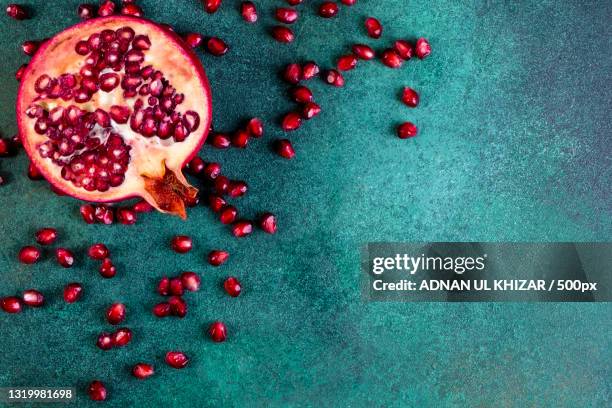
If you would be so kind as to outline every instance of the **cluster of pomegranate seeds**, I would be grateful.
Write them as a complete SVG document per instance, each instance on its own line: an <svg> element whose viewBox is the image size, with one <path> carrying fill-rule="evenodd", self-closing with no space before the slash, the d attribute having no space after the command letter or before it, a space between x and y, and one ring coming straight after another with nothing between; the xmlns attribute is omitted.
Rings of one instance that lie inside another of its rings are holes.
<svg viewBox="0 0 612 408"><path fill-rule="evenodd" d="M208 261L210 265L215 266L219 266L223 264L228 260L230 255L229 252L220 250L213 250L209 252L208 257Z"/></svg>
<svg viewBox="0 0 612 408"><path fill-rule="evenodd" d="M227 294L232 297L237 297L240 295L241 291L241 287L240 283L237 278L233 277L229 277L225 280L224 284L224 288Z"/></svg>
<svg viewBox="0 0 612 408"><path fill-rule="evenodd" d="M63 297L65 302L69 303L73 303L77 301L81 298L83 289L82 284L74 282L67 284L64 288Z"/></svg>
<svg viewBox="0 0 612 408"><path fill-rule="evenodd" d="M166 353L165 358L166 363L170 366L177 369L181 369L185 367L189 363L189 359L183 352L177 351L170 351Z"/></svg>
<svg viewBox="0 0 612 408"><path fill-rule="evenodd" d="M223 322L217 321L211 324L208 331L210 338L215 342L224 342L227 337L227 330L226 326Z"/></svg>
<svg viewBox="0 0 612 408"><path fill-rule="evenodd" d="M16 20L23 20L28 18L28 15L25 9L21 6L17 4L8 4L6 8L6 15Z"/></svg>
<svg viewBox="0 0 612 408"><path fill-rule="evenodd" d="M98 223L107 225L111 225L116 221L124 225L132 225L136 223L138 219L138 213L143 213L152 211L153 209L150 204L149 204L144 201L140 201L131 207L120 207L115 209L111 207L101 204L97 205L85 204L80 207L80 213L84 221L88 224L93 224Z"/></svg>
<svg viewBox="0 0 612 408"><path fill-rule="evenodd" d="M137 378L140 379L145 379L153 375L154 373L154 367L150 364L142 363L138 363L133 367L132 371L132 375Z"/></svg>
<svg viewBox="0 0 612 408"><path fill-rule="evenodd" d="M109 323L113 325L116 325L122 322L125 318L126 312L126 308L124 304L120 303L114 303L107 309L106 313L106 317Z"/></svg>
<svg viewBox="0 0 612 408"><path fill-rule="evenodd" d="M193 243L191 238L187 236L183 235L179 235L174 237L171 241L171 246L174 251L178 253L183 254L188 252L192 249Z"/></svg>

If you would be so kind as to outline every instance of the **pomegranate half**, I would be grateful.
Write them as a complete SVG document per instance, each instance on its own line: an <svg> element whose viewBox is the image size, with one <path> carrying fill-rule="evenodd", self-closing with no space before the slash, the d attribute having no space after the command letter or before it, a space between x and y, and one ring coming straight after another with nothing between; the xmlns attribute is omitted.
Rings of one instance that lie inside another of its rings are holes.
<svg viewBox="0 0 612 408"><path fill-rule="evenodd" d="M199 150L206 138L211 122L211 95L207 77L198 58L176 34L148 20L126 16L109 16L86 21L66 29L44 43L33 57L21 81L17 103L17 120L23 144L32 161L48 181L59 190L78 199L94 202L112 202L140 196L160 211L186 217L185 201L193 201L198 191L187 183L181 169Z"/></svg>

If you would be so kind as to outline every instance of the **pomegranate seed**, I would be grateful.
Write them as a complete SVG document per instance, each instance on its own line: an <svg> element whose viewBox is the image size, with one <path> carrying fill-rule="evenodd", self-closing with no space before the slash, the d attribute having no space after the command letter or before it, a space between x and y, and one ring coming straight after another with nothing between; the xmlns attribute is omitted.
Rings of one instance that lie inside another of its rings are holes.
<svg viewBox="0 0 612 408"><path fill-rule="evenodd" d="M276 9L275 16L278 21L285 24L291 24L298 20L298 13L295 9L289 8L281 7Z"/></svg>
<svg viewBox="0 0 612 408"><path fill-rule="evenodd" d="M222 322L216 321L211 324L208 331L209 335L214 342L225 342L227 335L227 330L226 325Z"/></svg>
<svg viewBox="0 0 612 408"><path fill-rule="evenodd" d="M165 356L165 360L168 365L174 368L179 369L183 368L189 363L189 359L184 353L176 351L168 351Z"/></svg>
<svg viewBox="0 0 612 408"><path fill-rule="evenodd" d="M212 250L208 255L208 261L210 265L215 266L219 266L225 263L229 258L229 253L225 251L219 250Z"/></svg>
<svg viewBox="0 0 612 408"><path fill-rule="evenodd" d="M97 221L106 225L111 225L114 221L114 214L111 208L108 207L104 205L99 205L94 208L96 209L95 210L94 214L96 221Z"/></svg>
<svg viewBox="0 0 612 408"><path fill-rule="evenodd" d="M102 17L113 15L115 10L115 5L113 1L109 0L102 2L102 4L98 10L98 15Z"/></svg>
<svg viewBox="0 0 612 408"><path fill-rule="evenodd" d="M259 138L263 136L264 132L263 122L258 118L251 118L247 124L247 129L250 136L257 138Z"/></svg>
<svg viewBox="0 0 612 408"><path fill-rule="evenodd" d="M183 235L179 235L174 237L171 242L171 246L174 251L181 254L189 252L192 248L193 243L191 238Z"/></svg>
<svg viewBox="0 0 612 408"><path fill-rule="evenodd" d="M419 100L419 96L417 92L411 88L407 87L405 87L402 94L402 99L403 103L410 107L414 107L418 106Z"/></svg>
<svg viewBox="0 0 612 408"><path fill-rule="evenodd" d="M194 272L183 272L180 276L181 281L183 286L186 290L194 292L199 290L200 285L201 281L200 277Z"/></svg>
<svg viewBox="0 0 612 408"><path fill-rule="evenodd" d="M113 261L109 258L105 258L102 263L99 269L99 272L101 276L107 279L113 278L116 274L116 268L112 262Z"/></svg>
<svg viewBox="0 0 612 408"><path fill-rule="evenodd" d="M8 139L6 139L0 138L0 157L8 156L14 153L13 148L13 146Z"/></svg>
<svg viewBox="0 0 612 408"><path fill-rule="evenodd" d="M220 218L221 223L227 225L233 223L236 219L238 214L237 210L234 206L228 205L221 210L221 211L219 215L219 220Z"/></svg>
<svg viewBox="0 0 612 408"><path fill-rule="evenodd" d="M237 297L240 295L241 291L241 287L240 283L237 278L233 277L229 277L225 280L224 284L224 288L227 294L231 296L232 297Z"/></svg>
<svg viewBox="0 0 612 408"><path fill-rule="evenodd" d="M132 225L136 223L137 219L137 217L135 211L131 209L127 208L119 208L116 213L117 219L121 224L126 225Z"/></svg>
<svg viewBox="0 0 612 408"><path fill-rule="evenodd" d="M28 15L25 9L21 6L17 4L8 4L6 8L6 15L16 20L20 20L27 19Z"/></svg>
<svg viewBox="0 0 612 408"><path fill-rule="evenodd" d="M42 306L44 302L44 298L43 294L39 291L34 289L30 289L25 291L24 290L22 297L24 305L25 304L32 307L38 307Z"/></svg>
<svg viewBox="0 0 612 408"><path fill-rule="evenodd" d="M169 282L169 294L173 296L182 296L184 292L184 290L181 279L179 278L171 278Z"/></svg>
<svg viewBox="0 0 612 408"><path fill-rule="evenodd" d="M412 123L410 122L406 122L397 127L397 134L399 138L404 139L405 139L417 136L418 131L417 127Z"/></svg>
<svg viewBox="0 0 612 408"><path fill-rule="evenodd" d="M290 28L282 26L274 26L272 29L272 35L275 40L281 43L290 43L294 41L295 37L294 33Z"/></svg>
<svg viewBox="0 0 612 408"><path fill-rule="evenodd" d="M100 381L94 381L89 384L87 392L91 400L96 401L102 401L106 400L107 395L107 391L105 385Z"/></svg>
<svg viewBox="0 0 612 408"><path fill-rule="evenodd" d="M226 193L228 188L229 188L230 181L227 177L220 175L222 176L218 176L215 180L214 186L215 190L216 193L221 195Z"/></svg>
<svg viewBox="0 0 612 408"><path fill-rule="evenodd" d="M251 234L253 230L253 226L252 222L248 221L238 221L233 225L232 232L235 237L240 238L245 237Z"/></svg>
<svg viewBox="0 0 612 408"><path fill-rule="evenodd" d="M344 77L338 71L334 69L329 69L325 74L324 78L325 82L336 87L340 87L344 86L345 80L344 82Z"/></svg>
<svg viewBox="0 0 612 408"><path fill-rule="evenodd" d="M31 246L27 246L20 249L19 256L18 256L21 263L28 264L33 264L37 262L40 258L41 252L37 247Z"/></svg>
<svg viewBox="0 0 612 408"><path fill-rule="evenodd" d="M41 180L44 178L43 177L38 168L32 163L30 163L28 169L28 177L32 180Z"/></svg>
<svg viewBox="0 0 612 408"><path fill-rule="evenodd" d="M215 56L221 56L227 53L228 49L229 49L227 45L224 41L216 37L212 37L208 39L206 44L206 48L209 53Z"/></svg>
<svg viewBox="0 0 612 408"><path fill-rule="evenodd" d="M101 243L97 243L89 247L88 251L88 255L91 259L98 260L102 260L108 257L109 257L110 253L108 249L105 245Z"/></svg>
<svg viewBox="0 0 612 408"><path fill-rule="evenodd" d="M187 169L192 175L196 176L201 175L206 165L206 164L203 159L197 156L192 159L188 162Z"/></svg>
<svg viewBox="0 0 612 408"><path fill-rule="evenodd" d="M242 130L242 129L237 131L232 135L231 142L234 147L240 148L244 148L247 146L249 138L249 132L246 130Z"/></svg>
<svg viewBox="0 0 612 408"><path fill-rule="evenodd" d="M275 146L277 154L286 159L291 159L295 156L295 152L290 141L287 139L281 139L276 141Z"/></svg>
<svg viewBox="0 0 612 408"><path fill-rule="evenodd" d="M302 0L286 0L289 5L294 6L301 4L304 1Z"/></svg>
<svg viewBox="0 0 612 408"><path fill-rule="evenodd" d="M86 20L92 18L96 16L96 10L94 6L90 4L82 4L78 6L77 13L80 18L84 20Z"/></svg>
<svg viewBox="0 0 612 408"><path fill-rule="evenodd" d="M112 334L112 339L115 346L120 347L127 345L131 340L132 338L132 333L130 329L126 328L120 328Z"/></svg>
<svg viewBox="0 0 612 408"><path fill-rule="evenodd" d="M220 175L221 171L221 167L219 163L211 162L213 163L208 163L205 167L203 172L204 176L210 180L214 180L215 179Z"/></svg>
<svg viewBox="0 0 612 408"><path fill-rule="evenodd" d="M321 17L327 18L331 18L337 15L338 11L339 11L338 7L336 3L330 1L326 1L321 4L319 8L318 13Z"/></svg>
<svg viewBox="0 0 612 408"><path fill-rule="evenodd" d="M152 212L154 208L147 202L143 200L138 202L131 208L137 213L147 213Z"/></svg>
<svg viewBox="0 0 612 408"><path fill-rule="evenodd" d="M411 59L413 54L413 48L411 44L407 41L403 40L396 40L393 48L395 51L402 59L407 60Z"/></svg>
<svg viewBox="0 0 612 408"><path fill-rule="evenodd" d="M423 38L419 38L416 43L415 52L417 57L422 60L429 56L431 52L431 47L427 39Z"/></svg>
<svg viewBox="0 0 612 408"><path fill-rule="evenodd" d="M5 297L0 299L0 307L7 313L12 313L12 314L21 312L21 302L19 298L12 296L8 296L10 297Z"/></svg>
<svg viewBox="0 0 612 408"><path fill-rule="evenodd" d="M377 39L381 37L383 28L379 21L375 18L371 17L368 17L365 21L365 27L368 35L372 38Z"/></svg>
<svg viewBox="0 0 612 408"><path fill-rule="evenodd" d="M359 58L365 60L370 60L374 58L375 54L374 50L370 47L364 44L356 44L352 46L352 50L355 55Z"/></svg>
<svg viewBox="0 0 612 408"><path fill-rule="evenodd" d="M248 185L243 181L231 181L227 191L229 196L233 198L237 198L243 196L247 193L248 189Z"/></svg>
<svg viewBox="0 0 612 408"><path fill-rule="evenodd" d="M301 125L302 120L301 119L300 115L294 112L291 112L286 114L282 120L282 128L285 132L297 130Z"/></svg>
<svg viewBox="0 0 612 408"><path fill-rule="evenodd" d="M96 222L95 215L95 210L93 206L88 204L86 205L82 205L80 208L80 212L84 220L87 224L92 224Z"/></svg>
<svg viewBox="0 0 612 408"><path fill-rule="evenodd" d="M277 229L276 220L276 218L274 214L270 213L265 213L260 217L259 224L262 230L269 234L275 234Z"/></svg>
<svg viewBox="0 0 612 408"><path fill-rule="evenodd" d="M153 310L153 314L157 317L165 317L169 316L171 312L171 308L169 303L164 302L158 304L154 306Z"/></svg>
<svg viewBox="0 0 612 408"><path fill-rule="evenodd" d="M143 12L141 8L135 4L127 4L122 7L120 14L124 15L128 15L137 17L141 17L143 14Z"/></svg>
<svg viewBox="0 0 612 408"><path fill-rule="evenodd" d="M26 56L33 56L39 48L40 44L38 41L34 41L28 40L22 43L22 50Z"/></svg>
<svg viewBox="0 0 612 408"><path fill-rule="evenodd" d="M212 211L215 212L219 212L226 205L226 201L223 198L213 194L212 193L209 197L209 205Z"/></svg>
<svg viewBox="0 0 612 408"><path fill-rule="evenodd" d="M381 57L382 62L387 66L391 68L396 69L401 67L403 63L403 61L397 53L392 49L388 49L383 52L383 53Z"/></svg>
<svg viewBox="0 0 612 408"><path fill-rule="evenodd" d="M69 303L73 303L80 299L82 295L82 285L78 283L71 283L66 285L64 289L63 295L65 302Z"/></svg>
<svg viewBox="0 0 612 408"><path fill-rule="evenodd" d="M340 0L342 4L346 5L347 6L351 6L355 4L356 2L356 0Z"/></svg>
<svg viewBox="0 0 612 408"><path fill-rule="evenodd" d="M39 244L44 245L49 245L53 243L54 243L57 238L57 230L53 228L44 228L36 232L36 240Z"/></svg>
<svg viewBox="0 0 612 408"><path fill-rule="evenodd" d="M210 144L214 147L220 149L225 149L230 147L231 143L230 137L226 134L222 133L214 133L210 139Z"/></svg>
<svg viewBox="0 0 612 408"><path fill-rule="evenodd" d="M284 80L291 84L298 84L302 76L302 69L299 64L294 63L286 65L283 75Z"/></svg>
<svg viewBox="0 0 612 408"><path fill-rule="evenodd" d="M22 64L16 72L15 75L16 80L20 82L22 78L26 68L27 68L27 64Z"/></svg>
<svg viewBox="0 0 612 408"><path fill-rule="evenodd" d="M302 79L305 80L309 80L313 78L319 74L320 70L319 66L314 62L310 61L305 63L302 69Z"/></svg>
<svg viewBox="0 0 612 408"><path fill-rule="evenodd" d="M203 2L204 8L206 12L212 14L216 12L220 6L221 4L221 0L203 0Z"/></svg>
<svg viewBox="0 0 612 408"><path fill-rule="evenodd" d="M111 335L109 333L103 332L98 337L96 344L99 348L106 351L106 350L110 350L114 345L113 339Z"/></svg>
<svg viewBox="0 0 612 408"><path fill-rule="evenodd" d="M311 119L316 116L321 112L321 109L319 105L313 102L309 102L305 104L304 105L302 109L302 117L307 120Z"/></svg>
<svg viewBox="0 0 612 408"><path fill-rule="evenodd" d="M126 308L124 304L120 303L113 303L107 310L106 315L107 319L110 324L115 325L121 323L125 318L126 312Z"/></svg>
<svg viewBox="0 0 612 408"><path fill-rule="evenodd" d="M74 257L73 253L69 250L65 248L57 248L55 252L57 262L63 267L66 268L71 268L74 263Z"/></svg>
<svg viewBox="0 0 612 408"><path fill-rule="evenodd" d="M173 296L169 298L168 303L170 307L170 311L172 315L182 318L186 315L187 311L187 306L183 299L179 296Z"/></svg>
<svg viewBox="0 0 612 408"><path fill-rule="evenodd" d="M294 88L293 88L291 92L293 98L295 102L300 103L304 103L311 102L314 100L313 95L309 88L308 88L304 86L298 86Z"/></svg>
<svg viewBox="0 0 612 408"><path fill-rule="evenodd" d="M153 375L154 373L154 368L152 365L143 363L138 363L133 367L132 371L132 375L137 378L140 379L145 379Z"/></svg>
<svg viewBox="0 0 612 408"><path fill-rule="evenodd" d="M197 33L188 33L184 36L184 40L191 48L195 48L199 46L203 43L204 39L204 38L201 34Z"/></svg>
<svg viewBox="0 0 612 408"><path fill-rule="evenodd" d="M158 293L163 296L167 296L169 295L170 287L170 280L169 278L164 276L160 280L158 284L157 289Z"/></svg>
<svg viewBox="0 0 612 408"><path fill-rule="evenodd" d="M256 7L254 3L250 1L244 1L241 5L241 13L243 20L249 23L254 23L257 21L258 17Z"/></svg>

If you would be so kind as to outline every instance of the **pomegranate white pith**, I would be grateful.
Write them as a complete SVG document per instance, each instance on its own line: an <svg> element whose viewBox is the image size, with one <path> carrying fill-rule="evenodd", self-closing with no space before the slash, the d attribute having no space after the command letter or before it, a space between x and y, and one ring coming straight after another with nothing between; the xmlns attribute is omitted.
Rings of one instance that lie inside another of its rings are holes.
<svg viewBox="0 0 612 408"><path fill-rule="evenodd" d="M211 122L211 102L210 89L201 63L176 35L147 20L122 15L88 20L67 29L46 42L35 55L21 81L17 104L18 124L23 143L31 159L50 183L71 196L92 202L109 202L139 196L161 211L185 216L184 200L198 193L186 181L181 171L185 163L195 155L205 140ZM91 41L98 33L109 40Z"/></svg>

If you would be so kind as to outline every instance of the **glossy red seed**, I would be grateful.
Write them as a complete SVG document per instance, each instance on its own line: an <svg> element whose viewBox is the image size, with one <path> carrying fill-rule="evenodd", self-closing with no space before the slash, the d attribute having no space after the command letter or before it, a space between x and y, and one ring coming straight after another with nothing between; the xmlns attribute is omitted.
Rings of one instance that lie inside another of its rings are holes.
<svg viewBox="0 0 612 408"><path fill-rule="evenodd" d="M338 71L334 69L330 69L325 73L324 78L323 76L325 82L336 87L343 87L345 82L343 76Z"/></svg>
<svg viewBox="0 0 612 408"><path fill-rule="evenodd" d="M138 5L134 4L125 4L121 9L120 14L125 15L140 17L144 14L142 10Z"/></svg>
<svg viewBox="0 0 612 408"><path fill-rule="evenodd" d="M416 43L415 52L416 56L420 59L424 59L430 55L431 53L431 47L427 39L423 38L419 38Z"/></svg>
<svg viewBox="0 0 612 408"><path fill-rule="evenodd" d="M124 304L120 303L114 303L107 309L106 314L107 319L110 324L115 325L121 323L125 318L126 312L126 308Z"/></svg>
<svg viewBox="0 0 612 408"><path fill-rule="evenodd" d="M80 213L84 220L87 224L92 224L96 222L95 215L95 210L93 206L88 204L86 205L82 205L80 208Z"/></svg>
<svg viewBox="0 0 612 408"><path fill-rule="evenodd" d="M210 265L215 266L219 266L225 263L229 258L229 254L227 251L217 250L212 250L208 255L208 261Z"/></svg>
<svg viewBox="0 0 612 408"><path fill-rule="evenodd" d="M202 0L204 8L206 12L211 14L216 12L220 6L221 4L221 0Z"/></svg>
<svg viewBox="0 0 612 408"><path fill-rule="evenodd" d="M365 60L370 60L374 58L375 57L375 53L373 49L367 45L363 44L356 44L352 46L352 50L355 55L359 58Z"/></svg>
<svg viewBox="0 0 612 408"><path fill-rule="evenodd" d="M103 350L110 350L114 345L113 339L111 335L111 334L104 332L98 336L96 343L97 347L98 347Z"/></svg>
<svg viewBox="0 0 612 408"><path fill-rule="evenodd" d="M8 296L10 297L5 297L0 299L0 306L4 312L13 314L16 313L20 313L21 311L21 302L19 298L12 296Z"/></svg>
<svg viewBox="0 0 612 408"><path fill-rule="evenodd" d="M296 86L291 90L291 94L294 101L298 103L303 103L312 102L314 98L312 93L310 89L304 86Z"/></svg>
<svg viewBox="0 0 612 408"><path fill-rule="evenodd" d="M33 56L39 48L40 44L38 41L27 40L22 43L22 50L26 56Z"/></svg>
<svg viewBox="0 0 612 408"><path fill-rule="evenodd" d="M114 14L115 9L115 5L113 1L109 0L107 0L102 3L98 10L98 15L102 17L109 16L113 14Z"/></svg>
<svg viewBox="0 0 612 408"><path fill-rule="evenodd" d="M15 74L15 77L18 82L20 82L22 78L26 68L27 68L27 64L22 64L18 69Z"/></svg>
<svg viewBox="0 0 612 408"><path fill-rule="evenodd" d="M232 181L229 186L227 192L230 197L235 198L241 197L245 195L247 193L248 189L248 185L243 181Z"/></svg>
<svg viewBox="0 0 612 408"><path fill-rule="evenodd" d="M228 205L224 207L223 207L221 211L220 210L219 218L222 224L230 224L234 222L237 218L238 212L237 210L234 206Z"/></svg>
<svg viewBox="0 0 612 408"><path fill-rule="evenodd" d="M314 62L313 61L309 61L304 64L302 68L302 74L301 79L305 80L309 80L313 78L319 74L320 70L319 66Z"/></svg>
<svg viewBox="0 0 612 408"><path fill-rule="evenodd" d="M231 141L230 136L224 133L215 133L211 136L210 140L210 144L214 147L220 149L225 149L230 147L231 145Z"/></svg>
<svg viewBox="0 0 612 408"><path fill-rule="evenodd" d="M275 142L275 149L277 153L277 154L286 159L291 159L295 156L295 152L290 141L287 139L280 139Z"/></svg>
<svg viewBox="0 0 612 408"><path fill-rule="evenodd" d="M98 260L102 260L108 257L109 257L110 253L108 249L105 245L101 243L97 243L89 247L88 251L88 255L91 259Z"/></svg>
<svg viewBox="0 0 612 408"><path fill-rule="evenodd" d="M169 303L163 302L158 304L153 307L153 314L157 317L165 317L169 316L171 312L171 308Z"/></svg>
<svg viewBox="0 0 612 408"><path fill-rule="evenodd" d="M397 40L394 44L393 48L395 51L402 59L407 60L411 59L413 54L413 50L412 43L411 45L408 41L402 40Z"/></svg>
<svg viewBox="0 0 612 408"><path fill-rule="evenodd" d="M32 307L41 307L44 303L44 295L40 291L33 289L28 290L24 291L22 297L24 305L25 304Z"/></svg>
<svg viewBox="0 0 612 408"><path fill-rule="evenodd" d="M27 246L20 249L18 257L20 262L26 264L32 264L36 263L39 259L41 255L41 251L37 247L31 246Z"/></svg>
<svg viewBox="0 0 612 408"><path fill-rule="evenodd" d="M64 300L68 303L73 303L77 301L81 298L83 289L81 284L73 282L69 284L64 287L63 296Z"/></svg>
<svg viewBox="0 0 612 408"><path fill-rule="evenodd" d="M131 208L137 213L148 213L153 211L154 209L149 203L143 200L138 202Z"/></svg>
<svg viewBox="0 0 612 408"><path fill-rule="evenodd" d="M112 262L113 261L109 258L105 258L100 266L99 271L99 272L101 276L107 279L113 278L116 274L116 268Z"/></svg>
<svg viewBox="0 0 612 408"><path fill-rule="evenodd" d="M304 1L302 0L286 0L286 1L289 5L294 6L301 4Z"/></svg>
<svg viewBox="0 0 612 408"><path fill-rule="evenodd" d="M244 21L248 23L254 23L256 22L258 18L257 11L256 7L254 3L250 1L244 1L241 5L241 14Z"/></svg>
<svg viewBox="0 0 612 408"><path fill-rule="evenodd" d="M171 278L169 282L169 294L173 296L182 296L184 292L184 290L181 279L179 278Z"/></svg>
<svg viewBox="0 0 612 408"><path fill-rule="evenodd" d="M44 245L49 245L53 243L54 243L57 238L57 230L53 228L44 228L36 232L35 237L36 235L36 240L39 244Z"/></svg>
<svg viewBox="0 0 612 408"><path fill-rule="evenodd" d="M209 205L212 211L214 212L218 212L226 205L226 201L221 197L217 195L213 194L209 195Z"/></svg>
<svg viewBox="0 0 612 408"><path fill-rule="evenodd" d="M40 172L34 163L30 163L28 169L28 178L32 180L42 180L43 178L42 174Z"/></svg>
<svg viewBox="0 0 612 408"><path fill-rule="evenodd" d="M226 176L220 175L215 180L214 184L215 192L218 194L222 195L227 193L227 189L229 188L230 181Z"/></svg>
<svg viewBox="0 0 612 408"><path fill-rule="evenodd" d="M283 79L287 82L291 84L298 84L302 76L302 69L299 64L291 63L286 66L283 75Z"/></svg>
<svg viewBox="0 0 612 408"><path fill-rule="evenodd" d="M136 223L137 219L136 212L133 210L129 208L118 208L116 213L117 219L121 224L126 225L132 225Z"/></svg>
<svg viewBox="0 0 612 408"><path fill-rule="evenodd" d="M186 315L187 311L187 306L184 300L179 296L173 296L169 298L168 303L170 307L170 311L172 315L182 318Z"/></svg>
<svg viewBox="0 0 612 408"><path fill-rule="evenodd" d="M356 0L340 0L342 4L346 5L347 6L351 6L355 4L356 2Z"/></svg>
<svg viewBox="0 0 612 408"><path fill-rule="evenodd" d="M302 108L302 117L307 120L309 120L318 115L321 111L321 109L319 105L314 102L307 102Z"/></svg>
<svg viewBox="0 0 612 408"><path fill-rule="evenodd" d="M282 26L273 27L271 32L273 38L277 41L281 43L290 43L294 41L295 37L294 33L290 28Z"/></svg>
<svg viewBox="0 0 612 408"><path fill-rule="evenodd" d="M239 221L234 224L232 228L232 232L235 237L240 238L245 237L249 235L253 232L253 225L251 221Z"/></svg>
<svg viewBox="0 0 612 408"><path fill-rule="evenodd" d="M192 249L193 243L191 238L187 236L183 235L178 235L173 238L171 242L171 246L174 251L178 253L187 253Z"/></svg>
<svg viewBox="0 0 612 408"><path fill-rule="evenodd" d="M403 103L410 107L414 107L418 106L419 102L419 96L417 92L413 89L409 87L405 87L402 94L402 99Z"/></svg>
<svg viewBox="0 0 612 408"><path fill-rule="evenodd" d="M157 287L157 291L160 295L165 296L169 295L170 289L170 280L169 278L164 276L160 280Z"/></svg>
<svg viewBox="0 0 612 408"><path fill-rule="evenodd" d="M262 120L258 118L253 118L248 121L246 128L248 132L251 137L259 138L263 136L264 132L264 128Z"/></svg>
<svg viewBox="0 0 612 408"><path fill-rule="evenodd" d="M199 290L200 285L201 281L200 277L194 272L187 271L189 272L183 272L180 276L181 281L184 288L186 290L194 292Z"/></svg>
<svg viewBox="0 0 612 408"><path fill-rule="evenodd" d="M74 263L74 257L73 253L69 250L65 248L57 248L55 251L56 261L57 259L58 264L65 268L71 268Z"/></svg>
<svg viewBox="0 0 612 408"><path fill-rule="evenodd" d="M138 363L133 367L132 371L132 375L137 378L140 379L145 379L153 375L154 373L154 368L152 365L144 363Z"/></svg>
<svg viewBox="0 0 612 408"><path fill-rule="evenodd" d="M282 129L287 132L296 130L301 127L302 121L301 116L298 114L294 112L290 112L286 114L282 120Z"/></svg>
<svg viewBox="0 0 612 408"><path fill-rule="evenodd" d="M108 225L112 224L114 221L114 213L111 208L104 205L98 205L95 207L94 216L96 221L103 224Z"/></svg>
<svg viewBox="0 0 612 408"><path fill-rule="evenodd" d="M357 58L355 55L349 54L351 55L346 55L339 58L337 62L337 68L342 71L347 71L351 70L355 68L357 64Z"/></svg>
<svg viewBox="0 0 612 408"><path fill-rule="evenodd" d="M259 224L262 230L269 234L275 234L277 229L276 218L275 214L269 213L265 213L260 217L259 222Z"/></svg>
<svg viewBox="0 0 612 408"><path fill-rule="evenodd" d="M403 61L396 52L392 49L386 49L381 56L381 61L387 66L391 68L396 69L401 67L403 63Z"/></svg>
<svg viewBox="0 0 612 408"><path fill-rule="evenodd" d="M132 337L132 333L130 329L126 328L120 328L112 334L112 337L114 345L118 347L121 347L126 345L131 341Z"/></svg>
<svg viewBox="0 0 612 408"><path fill-rule="evenodd" d="M207 40L206 44L206 48L209 53L215 56L221 56L227 53L229 48L225 42L219 38L215 37L212 37Z"/></svg>
<svg viewBox="0 0 612 408"><path fill-rule="evenodd" d="M229 277L225 280L224 284L224 288L227 294L233 297L237 297L240 295L241 291L241 285L237 278L233 277Z"/></svg>
<svg viewBox="0 0 612 408"><path fill-rule="evenodd" d="M281 7L276 9L275 14L275 18L280 22L286 24L291 24L298 20L298 12L294 9L285 7Z"/></svg>
<svg viewBox="0 0 612 408"><path fill-rule="evenodd" d="M82 4L78 6L77 13L80 18L84 20L86 20L92 18L96 16L96 10L94 5L90 4Z"/></svg>
<svg viewBox="0 0 612 408"><path fill-rule="evenodd" d="M190 160L190 161L187 166L187 169L191 175L197 176L201 175L205 168L206 164L202 158L197 156Z"/></svg>
<svg viewBox="0 0 612 408"><path fill-rule="evenodd" d="M379 21L375 18L371 17L367 17L365 21L365 27L368 35L369 37L377 39L381 37L383 28Z"/></svg>
<svg viewBox="0 0 612 408"><path fill-rule="evenodd" d="M184 36L184 40L191 48L195 48L199 46L203 43L204 39L204 38L201 34L191 32L193 33L188 33Z"/></svg>
<svg viewBox="0 0 612 408"><path fill-rule="evenodd" d="M107 391L105 386L101 381L97 381L97 380L90 383L88 387L87 392L91 400L96 401L102 401L106 400L107 396Z"/></svg>
<svg viewBox="0 0 612 408"><path fill-rule="evenodd" d="M239 129L232 135L231 142L234 147L240 148L244 148L248 145L249 137L250 135L248 131L243 129Z"/></svg>
<svg viewBox="0 0 612 408"><path fill-rule="evenodd" d="M402 139L405 139L414 137L417 135L418 131L417 127L412 123L410 122L406 122L398 126L397 131L397 136Z"/></svg>
<svg viewBox="0 0 612 408"><path fill-rule="evenodd" d="M219 163L213 162L207 164L204 169L203 174L207 179L212 180L216 179L221 173L221 167Z"/></svg>
<svg viewBox="0 0 612 408"><path fill-rule="evenodd" d="M6 8L6 15L16 20L21 20L26 19L29 17L25 9L21 6L17 4L8 4Z"/></svg>
<svg viewBox="0 0 612 408"><path fill-rule="evenodd" d="M331 1L326 1L321 4L319 8L318 13L321 17L327 18L331 18L337 15L339 10L337 4Z"/></svg>
<svg viewBox="0 0 612 408"><path fill-rule="evenodd" d="M227 336L227 330L226 325L222 322L216 321L211 324L209 328L208 333L211 339L215 342L222 342L226 340Z"/></svg>
<svg viewBox="0 0 612 408"><path fill-rule="evenodd" d="M184 353L177 351L168 351L165 356L165 360L168 365L174 368L179 369L183 368L189 363L189 359Z"/></svg>

